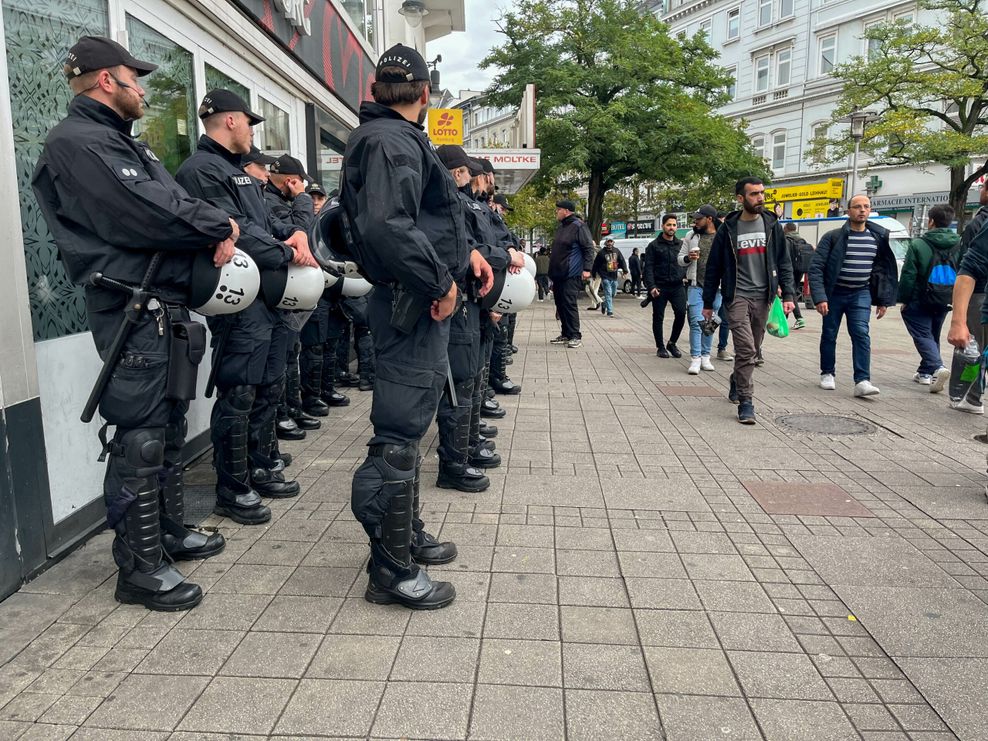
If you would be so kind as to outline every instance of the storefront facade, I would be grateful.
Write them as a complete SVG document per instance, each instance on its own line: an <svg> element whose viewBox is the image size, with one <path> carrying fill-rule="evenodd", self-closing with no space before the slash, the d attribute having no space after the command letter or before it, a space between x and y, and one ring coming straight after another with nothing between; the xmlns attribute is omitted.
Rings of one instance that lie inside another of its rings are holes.
<svg viewBox="0 0 988 741"><path fill-rule="evenodd" d="M53 0L44 4L26 0L3 0L0 36L5 42L0 78L8 83L0 93L0 218L8 227L0 257L0 406L0 599L104 521L101 495L102 465L97 463L99 418L85 426L78 417L100 365L87 326L81 289L68 282L30 187L30 179L48 131L63 115L71 95L60 70L67 50L82 34L110 36L160 67L143 81L150 106L136 128L172 173L193 150L202 131L195 109L205 92L218 86L236 90L267 120L255 129L255 144L272 154L289 153L306 163L308 171L329 190L335 187L339 169L324 165L338 157L357 122L358 104L369 96L375 61L384 43L400 28L401 16L384 20L385 3L317 0ZM201 399L193 403L189 418L190 456L206 449L209 402Z"/></svg>

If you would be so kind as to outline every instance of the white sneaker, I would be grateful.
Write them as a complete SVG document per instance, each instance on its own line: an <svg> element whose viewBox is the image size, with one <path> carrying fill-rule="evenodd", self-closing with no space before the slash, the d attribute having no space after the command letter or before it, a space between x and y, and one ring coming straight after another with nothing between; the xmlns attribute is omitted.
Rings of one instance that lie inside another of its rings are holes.
<svg viewBox="0 0 988 741"><path fill-rule="evenodd" d="M692 357L690 365L687 372L690 375L697 375L700 373L701 365L701 357Z"/></svg>
<svg viewBox="0 0 988 741"><path fill-rule="evenodd" d="M931 385L933 380L931 375L917 372L913 377L913 381L921 385Z"/></svg>
<svg viewBox="0 0 988 741"><path fill-rule="evenodd" d="M705 356L701 356L701 364L700 366L703 371L714 371L715 368L710 359L709 355Z"/></svg>
<svg viewBox="0 0 988 741"><path fill-rule="evenodd" d="M984 405L974 405L967 401L965 397L958 401L951 401L950 404L951 408L957 411L978 415L984 414Z"/></svg>
<svg viewBox="0 0 988 741"><path fill-rule="evenodd" d="M930 393L939 393L944 389L950 378L950 370L944 367L940 367L932 376L930 389Z"/></svg>
<svg viewBox="0 0 988 741"><path fill-rule="evenodd" d="M880 394L880 390L869 381L871 380L865 380L856 384L854 388L854 397L866 397Z"/></svg>
<svg viewBox="0 0 988 741"><path fill-rule="evenodd" d="M834 374L821 374L820 387L825 390L835 390L836 386Z"/></svg>

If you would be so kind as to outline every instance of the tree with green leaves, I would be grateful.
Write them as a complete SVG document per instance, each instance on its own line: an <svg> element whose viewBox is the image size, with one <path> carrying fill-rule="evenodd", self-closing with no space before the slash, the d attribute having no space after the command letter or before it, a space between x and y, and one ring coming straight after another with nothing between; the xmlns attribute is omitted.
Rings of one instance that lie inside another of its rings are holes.
<svg viewBox="0 0 988 741"><path fill-rule="evenodd" d="M867 57L856 57L834 69L833 75L844 83L844 90L833 115L834 122L859 109L878 113L878 119L866 127L860 149L872 157L872 164L944 165L950 170L950 201L963 227L968 190L988 169L985 163L968 171L972 157L988 153L988 3L984 0L919 0L920 8L935 12L940 23L934 27L899 21L870 27L865 32L869 48ZM846 125L827 137L814 139L812 153L818 161L830 163L845 161L855 144Z"/></svg>
<svg viewBox="0 0 988 741"><path fill-rule="evenodd" d="M513 210L505 213L505 220L509 227L520 236L524 236L531 241L536 234L546 237L552 235L556 226L555 209L556 198L549 192L529 182L514 195L510 197L510 204Z"/></svg>
<svg viewBox="0 0 988 741"><path fill-rule="evenodd" d="M717 55L702 37L671 38L668 27L633 0L519 0L498 21L505 41L482 61L482 66L500 70L488 92L491 105L519 105L526 84L537 80L536 131L543 164L539 179L572 188L588 185L587 221L595 238L599 238L605 195L627 178L638 177L663 183L690 182L707 176L733 183L741 175L767 175L765 165L753 152L741 125L714 113L714 108L725 102L729 76L712 62Z"/></svg>

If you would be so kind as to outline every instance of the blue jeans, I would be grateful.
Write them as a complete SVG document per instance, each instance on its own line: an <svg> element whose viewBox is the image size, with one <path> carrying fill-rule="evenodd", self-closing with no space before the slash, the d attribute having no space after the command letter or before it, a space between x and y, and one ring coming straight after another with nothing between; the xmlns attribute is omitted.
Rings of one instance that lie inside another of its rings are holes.
<svg viewBox="0 0 988 741"><path fill-rule="evenodd" d="M940 337L943 324L947 314L947 310L938 310L934 311L922 304L914 301L906 305L901 312L901 316L921 358L918 372L922 374L931 375L943 366L940 350Z"/></svg>
<svg viewBox="0 0 988 741"><path fill-rule="evenodd" d="M613 315L613 299L617 290L617 279L602 278L601 283L602 287L603 301L606 313L609 315Z"/></svg>
<svg viewBox="0 0 988 741"><path fill-rule="evenodd" d="M727 314L726 305L722 304L718 313L722 321L719 331L718 348L717 346L718 351L726 351L729 339L730 325Z"/></svg>
<svg viewBox="0 0 988 741"><path fill-rule="evenodd" d="M688 291L688 304L690 335L690 357L710 356L711 351L713 335L703 335L700 325L703 320L702 314L703 304L703 288L699 286L689 286ZM721 294L718 290L712 307L715 314L720 311L722 300Z"/></svg>
<svg viewBox="0 0 988 741"><path fill-rule="evenodd" d="M852 342L852 359L855 383L870 379L870 340L869 329L871 297L869 288L851 289L836 287L828 298L828 314L824 317L820 345L820 362L821 374L835 374L836 356L836 342L842 319L846 317L847 323L847 330Z"/></svg>

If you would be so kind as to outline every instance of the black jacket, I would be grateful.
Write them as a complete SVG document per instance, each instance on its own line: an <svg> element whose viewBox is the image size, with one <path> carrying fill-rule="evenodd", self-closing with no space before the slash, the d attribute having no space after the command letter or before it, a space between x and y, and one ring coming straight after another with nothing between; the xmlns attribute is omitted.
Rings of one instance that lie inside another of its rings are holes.
<svg viewBox="0 0 988 741"><path fill-rule="evenodd" d="M819 241L809 271L809 280L813 303L827 302L836 285L845 256L850 229L850 225L847 221L842 227L827 232ZM866 227L876 239L878 249L869 283L872 305L888 307L895 305L898 291L898 268L896 259L889 242L889 232L883 227L868 221Z"/></svg>
<svg viewBox="0 0 988 741"><path fill-rule="evenodd" d="M192 194L207 201L229 213L238 223L240 230L237 246L252 257L261 270L278 269L292 260L293 250L279 240L289 237L298 228L281 229L271 222L268 210L257 182L241 169L242 155L231 152L204 134L199 140L197 149L177 170L176 179Z"/></svg>
<svg viewBox="0 0 988 741"><path fill-rule="evenodd" d="M718 288L725 302L734 301L737 281L737 227L742 212L734 211L727 216L715 235L703 280L703 301L705 309L712 309ZM783 302L794 301L793 273L783 229L773 214L762 212L766 230L766 265L768 281L768 298L773 300L781 287Z"/></svg>
<svg viewBox="0 0 988 741"><path fill-rule="evenodd" d="M496 273L507 269L510 258L506 250L496 245L496 239L493 232L493 227L489 217L484 211L480 202L473 195L469 184L459 190L458 199L463 209L469 249L477 249ZM462 290L466 288L466 281L467 275L465 271L463 275L457 277L458 286Z"/></svg>
<svg viewBox="0 0 988 741"><path fill-rule="evenodd" d="M589 272L592 267L594 256L593 242L589 231L584 222L572 213L560 222L556 230L550 253L549 277L553 280L563 280L573 277L578 277L584 272Z"/></svg>
<svg viewBox="0 0 988 741"><path fill-rule="evenodd" d="M660 235L651 242L646 248L644 260L643 280L648 290L658 287L676 285L682 285L686 271L678 262L678 256L682 242L677 236L670 241L665 239L664 235Z"/></svg>
<svg viewBox="0 0 988 741"><path fill-rule="evenodd" d="M618 276L618 270L622 271L627 272L628 269L623 254L616 248L612 250L612 254L616 256L618 269L611 271L606 269L609 253L607 249L603 248L598 253L594 261L591 272L592 276L597 276L612 280L616 280Z"/></svg>
<svg viewBox="0 0 988 741"><path fill-rule="evenodd" d="M633 277L642 275L642 263L639 255L632 254L628 260L628 265L630 273Z"/></svg>
<svg viewBox="0 0 988 741"><path fill-rule="evenodd" d="M982 230L988 222L988 207L982 206L975 214L964 230L961 239L961 250L960 257L962 264L964 256L972 245L974 239ZM988 282L985 275L976 276L969 273L965 273L975 279L975 293L984 293Z"/></svg>
<svg viewBox="0 0 988 741"><path fill-rule="evenodd" d="M434 300L446 295L455 279L462 278L468 267L469 256L464 215L453 179L436 154L421 127L407 120L391 108L372 102L363 102L360 108L360 125L350 135L344 156L340 197L354 229L359 263L372 282L382 284L400 283L405 289Z"/></svg>
<svg viewBox="0 0 988 741"><path fill-rule="evenodd" d="M187 300L193 254L231 236L232 230L227 213L189 195L165 169L148 145L131 137L131 124L122 120L112 109L82 94L70 101L67 117L51 130L33 175L32 187L51 231L68 277L77 284L84 283L92 272L99 271L112 278L131 283L140 283L153 253L167 251L153 285L162 289L165 298L180 302ZM117 292L86 286L87 307L97 311L124 304L125 297Z"/></svg>
<svg viewBox="0 0 988 741"><path fill-rule="evenodd" d="M277 221L304 230L308 229L315 217L314 206L311 195L303 192L292 198L288 198L270 182L264 184L263 193L264 199L269 209L272 222Z"/></svg>
<svg viewBox="0 0 988 741"><path fill-rule="evenodd" d="M502 215L491 209L487 203L486 196L482 196L481 200L489 212L495 236L499 245L505 249L511 247L520 250L520 242L514 233L512 233L503 219Z"/></svg>

